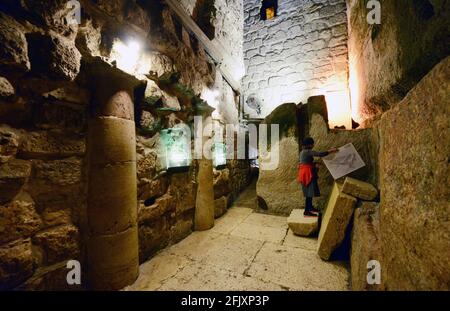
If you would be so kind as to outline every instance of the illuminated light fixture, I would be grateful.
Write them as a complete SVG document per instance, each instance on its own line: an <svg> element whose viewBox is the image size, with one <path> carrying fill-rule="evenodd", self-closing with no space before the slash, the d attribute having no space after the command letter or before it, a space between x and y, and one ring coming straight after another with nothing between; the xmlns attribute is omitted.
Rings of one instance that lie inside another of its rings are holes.
<svg viewBox="0 0 450 311"><path fill-rule="evenodd" d="M262 0L262 2L260 14L261 20L270 20L274 19L277 14L278 4L278 0Z"/></svg>
<svg viewBox="0 0 450 311"><path fill-rule="evenodd" d="M266 19L269 20L273 19L275 16L275 8L273 7L268 7L270 8L266 8Z"/></svg>
<svg viewBox="0 0 450 311"><path fill-rule="evenodd" d="M327 110L328 110L329 127L332 129L336 127L341 127L343 126L347 129L352 129L352 123L350 101L350 96L348 91L330 91L326 93Z"/></svg>
<svg viewBox="0 0 450 311"><path fill-rule="evenodd" d="M213 156L214 154L213 160L213 164L216 169L222 169L226 167L227 162L226 158L227 152L226 145L227 144L215 142L213 146Z"/></svg>
<svg viewBox="0 0 450 311"><path fill-rule="evenodd" d="M218 109L219 105L220 91L217 89L212 89L205 87L202 92L200 98L201 96L201 99L208 103L208 105L215 109L212 114L213 119L220 119L220 115Z"/></svg>
<svg viewBox="0 0 450 311"><path fill-rule="evenodd" d="M161 145L163 145L166 168L169 172L188 171L191 164L191 142L190 131L185 130L185 129L181 127L179 128L165 129L160 132Z"/></svg>
<svg viewBox="0 0 450 311"><path fill-rule="evenodd" d="M118 68L130 74L135 74L138 68L138 64L141 56L141 46L137 41L133 40L130 41L125 44L120 39L116 39L113 44L111 56L111 59L115 61Z"/></svg>

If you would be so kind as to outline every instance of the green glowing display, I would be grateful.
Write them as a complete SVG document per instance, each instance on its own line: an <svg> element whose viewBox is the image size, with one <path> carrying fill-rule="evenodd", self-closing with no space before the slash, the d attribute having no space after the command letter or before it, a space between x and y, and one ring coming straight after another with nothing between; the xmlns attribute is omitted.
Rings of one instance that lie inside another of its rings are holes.
<svg viewBox="0 0 450 311"><path fill-rule="evenodd" d="M188 134L188 132L184 131L183 128L174 128L161 131L160 135L162 143L165 149L166 167L167 169L185 167L189 167L191 163L191 138Z"/></svg>
<svg viewBox="0 0 450 311"><path fill-rule="evenodd" d="M226 150L226 146L224 143L220 143L216 142L215 144L214 142L213 153L214 157L213 158L213 163L216 168L220 168L226 166L226 154L227 154Z"/></svg>

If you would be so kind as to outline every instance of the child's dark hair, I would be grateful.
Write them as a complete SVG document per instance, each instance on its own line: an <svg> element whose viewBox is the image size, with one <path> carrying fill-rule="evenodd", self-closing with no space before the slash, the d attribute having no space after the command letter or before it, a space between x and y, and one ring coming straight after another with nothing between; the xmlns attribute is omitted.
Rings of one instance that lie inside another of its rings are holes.
<svg viewBox="0 0 450 311"><path fill-rule="evenodd" d="M311 146L315 144L313 143L315 143L313 138L309 137L307 137L303 139L302 144L304 146Z"/></svg>

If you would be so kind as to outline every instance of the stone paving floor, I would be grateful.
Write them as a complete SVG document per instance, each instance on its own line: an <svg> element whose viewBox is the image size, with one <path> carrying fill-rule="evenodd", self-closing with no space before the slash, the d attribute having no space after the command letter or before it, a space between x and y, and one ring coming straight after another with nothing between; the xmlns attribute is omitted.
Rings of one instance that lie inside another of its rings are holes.
<svg viewBox="0 0 450 311"><path fill-rule="evenodd" d="M207 291L260 290L274 291L291 290L348 290L348 281L349 275L346 262L326 262L321 260L316 253L317 242L316 238L304 238L295 236L288 228L285 217L275 216L256 213L252 208L255 204L254 184L243 192L226 214L216 221L214 228L203 232L195 232L180 242L163 250L150 260L140 265L140 275L136 282L124 290L184 290L188 291L203 290Z"/></svg>

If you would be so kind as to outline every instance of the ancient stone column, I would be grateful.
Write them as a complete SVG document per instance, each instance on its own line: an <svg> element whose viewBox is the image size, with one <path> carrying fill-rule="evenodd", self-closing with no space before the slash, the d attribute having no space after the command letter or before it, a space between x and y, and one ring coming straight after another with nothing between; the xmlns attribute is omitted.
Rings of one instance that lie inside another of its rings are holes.
<svg viewBox="0 0 450 311"><path fill-rule="evenodd" d="M194 222L196 231L201 231L211 229L214 225L214 200L213 177L213 164L211 154L206 154L202 153L202 157L198 162L198 170L197 181L198 185L197 190L195 214L195 218ZM212 125L212 118L207 114L203 114L203 125L202 132L199 136L202 140L204 146L208 139L211 139L211 135L204 135L204 128ZM207 148L206 152L211 152L210 148Z"/></svg>
<svg viewBox="0 0 450 311"><path fill-rule="evenodd" d="M88 276L90 285L93 289L110 290L120 289L134 282L138 275L139 260L138 253L137 202L136 161L136 146L133 95L136 80L114 68L104 65L96 65L92 73L91 82L93 100L91 106L90 119L88 125L88 181L87 216L88 220L87 245Z"/></svg>

